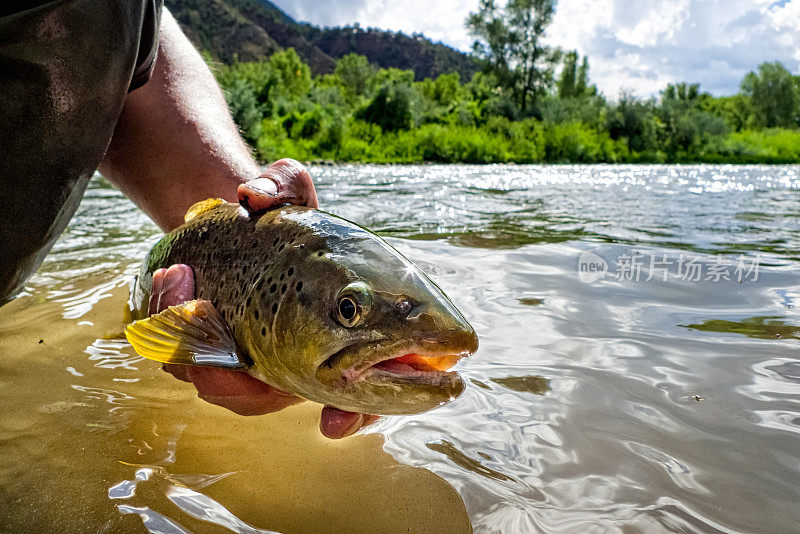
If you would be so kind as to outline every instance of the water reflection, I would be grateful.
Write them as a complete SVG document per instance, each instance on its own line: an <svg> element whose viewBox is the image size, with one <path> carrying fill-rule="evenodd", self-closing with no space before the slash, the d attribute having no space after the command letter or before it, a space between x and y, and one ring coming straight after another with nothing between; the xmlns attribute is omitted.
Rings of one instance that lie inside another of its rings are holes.
<svg viewBox="0 0 800 534"><path fill-rule="evenodd" d="M796 326L786 323L783 317L754 317L736 321L712 319L706 320L699 324L681 325L686 328L699 331L707 332L730 333L744 335L748 337L762 339L800 339L800 326Z"/></svg>
<svg viewBox="0 0 800 534"><path fill-rule="evenodd" d="M508 389L519 392L526 392L538 395L546 395L550 390L550 383L549 379L539 376L524 376L522 377L509 377L492 379L492 381Z"/></svg>
<svg viewBox="0 0 800 534"><path fill-rule="evenodd" d="M647 244L705 254L763 252L800 260L800 220L795 215L800 183L796 167L758 166L597 166L455 166L409 167L351 166L316 170L323 187L320 196L322 205L337 205L337 213L394 236L412 239L448 239L459 245L504 249L539 243L556 243L575 240L625 244Z"/></svg>
<svg viewBox="0 0 800 534"><path fill-rule="evenodd" d="M519 303L527 306L539 306L544 304L544 299L533 297L528 297L524 298L517 299Z"/></svg>
<svg viewBox="0 0 800 534"><path fill-rule="evenodd" d="M353 166L314 169L323 207L380 231L436 280L478 329L481 351L458 364L470 387L454 403L418 416L385 418L362 435L334 444L318 436L318 407L306 403L265 417L243 418L197 400L195 391L134 354L120 335L127 280L159 231L103 180L93 182L78 215L27 289L31 296L0 309L0 406L0 500L8 505L0 530L101 530L106 532L327 531L370 532L477 532L716 531L792 532L800 521L800 451L800 368L797 357L800 304L800 174L796 167L660 166L454 166L400 167ZM689 251L705 266L728 254L760 255L760 277L746 282L666 279L581 281L576 270L579 256L588 251L609 259L640 250L671 257Z"/></svg>
<svg viewBox="0 0 800 534"><path fill-rule="evenodd" d="M137 493L163 495L183 513L196 520L242 534L269 534L273 531L256 528L239 519L220 503L198 491L211 485L233 474L227 473L216 475L184 475L172 474L162 467L156 466L137 467L132 479L117 483L108 489L108 498L115 501L135 499ZM154 510L149 506L137 506L128 502L116 505L121 514L136 514L141 517L145 527L150 532L192 532L183 525L166 515Z"/></svg>
<svg viewBox="0 0 800 534"><path fill-rule="evenodd" d="M446 440L441 442L427 444L427 448L433 451L443 454L452 462L456 465L468 471L482 476L501 481L513 481L514 479L485 466L478 460L470 457L463 453L452 443ZM484 458L489 459L488 455L479 452Z"/></svg>

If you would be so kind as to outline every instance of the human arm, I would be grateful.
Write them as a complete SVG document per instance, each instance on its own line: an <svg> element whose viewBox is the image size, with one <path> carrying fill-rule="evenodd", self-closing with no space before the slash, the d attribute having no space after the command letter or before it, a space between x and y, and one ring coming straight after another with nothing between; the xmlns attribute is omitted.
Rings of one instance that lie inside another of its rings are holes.
<svg viewBox="0 0 800 534"><path fill-rule="evenodd" d="M265 209L288 203L317 207L317 198L310 176L303 166L292 160L282 160L273 164L260 179L261 170L237 131L220 90L208 68L168 12L163 10L158 57L151 80L128 96L107 153L99 171L130 198L164 230L169 231L182 223L185 212L195 202L214 196L235 202L245 196L254 207ZM244 373L197 367L170 366L168 370L179 379L192 382L201 398L244 415L269 413L301 401L298 397L276 390ZM156 312L194 297L194 283L191 267L178 265L154 275L153 305ZM344 437L374 421L374 417L342 411L325 407L320 422L321 433L331 438Z"/></svg>
<svg viewBox="0 0 800 534"><path fill-rule="evenodd" d="M183 223L183 215L193 203L215 196L235 203L237 186L260 175L259 166L240 136L219 87L201 57L183 34L174 18L165 9L162 13L158 54L151 80L128 95L109 147L98 170L130 198L166 232Z"/></svg>

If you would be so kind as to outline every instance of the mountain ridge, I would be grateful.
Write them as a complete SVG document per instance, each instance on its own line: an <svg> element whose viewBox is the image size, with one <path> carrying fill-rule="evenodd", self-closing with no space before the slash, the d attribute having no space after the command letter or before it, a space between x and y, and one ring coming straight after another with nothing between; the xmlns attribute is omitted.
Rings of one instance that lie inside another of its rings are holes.
<svg viewBox="0 0 800 534"><path fill-rule="evenodd" d="M308 23L298 22L268 0L165 0L165 3L195 46L208 53L216 60L227 63L235 61L259 61L282 49L293 47L315 74L332 73L337 59L352 52L363 55L376 67L414 70L416 80L457 71L465 81L480 69L480 63L474 57L417 34L410 36L402 33L355 26L321 28Z"/></svg>

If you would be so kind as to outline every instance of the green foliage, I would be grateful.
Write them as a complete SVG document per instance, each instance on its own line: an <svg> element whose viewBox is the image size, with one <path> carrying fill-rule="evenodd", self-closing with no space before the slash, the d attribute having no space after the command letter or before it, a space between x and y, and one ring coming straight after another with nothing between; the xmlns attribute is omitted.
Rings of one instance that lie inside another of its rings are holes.
<svg viewBox="0 0 800 534"><path fill-rule="evenodd" d="M607 132L596 130L584 124L577 123L554 124L544 130L545 154L545 160L550 162L565 163L621 162L628 160L628 152L624 142L612 139Z"/></svg>
<svg viewBox="0 0 800 534"><path fill-rule="evenodd" d="M409 129L415 126L418 112L418 102L419 98L415 88L408 84L390 82L383 85L369 104L362 110L357 113L356 117L377 125L384 131L391 131Z"/></svg>
<svg viewBox="0 0 800 534"><path fill-rule="evenodd" d="M718 157L719 161L750 163L797 163L800 152L800 130L771 129L758 131L747 130L733 133L726 138Z"/></svg>
<svg viewBox="0 0 800 534"><path fill-rule="evenodd" d="M656 125L653 119L653 102L642 102L627 94L622 94L616 107L610 110L607 116L606 128L612 139L622 139L627 144L629 152L633 154L644 153L651 150L657 151L656 132Z"/></svg>
<svg viewBox="0 0 800 534"><path fill-rule="evenodd" d="M714 142L726 134L727 129L722 119L699 108L699 85L675 84L669 84L662 94L661 105L654 109L657 129L657 141L670 160L684 160L694 155L701 156L713 150Z"/></svg>
<svg viewBox="0 0 800 534"><path fill-rule="evenodd" d="M578 73L575 89L575 96L584 96L586 95L593 96L597 94L597 88L593 85L589 86L589 68L588 57L584 56L580 67Z"/></svg>
<svg viewBox="0 0 800 534"><path fill-rule="evenodd" d="M262 113L260 112L256 95L251 86L247 82L242 79L234 79L224 92L225 98L234 120L239 127L242 134L247 141L251 143L257 142L261 134L261 127Z"/></svg>
<svg viewBox="0 0 800 534"><path fill-rule="evenodd" d="M513 91L522 112L526 113L531 105L547 92L553 80L553 72L558 53L543 43L544 32L552 17L554 10L554 0L508 0L504 8L498 8L494 0L481 0L478 11L469 15L466 23L471 33L476 39L473 49L476 55L485 61L502 86Z"/></svg>
<svg viewBox="0 0 800 534"><path fill-rule="evenodd" d="M623 94L616 102L608 102L590 82L588 58L549 47L542 40L554 10L555 0L482 0L466 22L476 41L474 49L480 61L423 38L356 27L321 29L297 23L255 0L218 1L168 0L173 14L186 26L218 80L232 114L243 135L263 160L285 157L382 162L450 161L457 162L667 162L800 163L800 79L778 62L762 64L743 78L738 95L716 97L702 91L698 84L680 83L668 84L656 98L642 99ZM375 65L389 65L415 70L377 69ZM301 54L290 48L275 53L291 43ZM365 56L344 53L361 50Z"/></svg>
<svg viewBox="0 0 800 534"><path fill-rule="evenodd" d="M311 87L312 83L309 67L302 62L296 52L292 48L274 54L267 62L249 63L236 63L218 68L215 73L221 86L226 93L237 93L240 100L241 94L245 87L249 87L252 92L261 111L271 114L275 102L281 98L296 98L307 94Z"/></svg>
<svg viewBox="0 0 800 534"><path fill-rule="evenodd" d="M567 52L564 59L560 78L558 82L557 93L559 98L563 99L573 97L576 93L577 71L577 66L578 56L577 51Z"/></svg>
<svg viewBox="0 0 800 534"><path fill-rule="evenodd" d="M722 119L728 127L736 131L745 129L755 127L755 119L752 108L751 101L748 97L742 94L714 98L707 95L701 95L700 100L700 108Z"/></svg>
<svg viewBox="0 0 800 534"><path fill-rule="evenodd" d="M356 54L349 54L337 60L334 74L339 80L347 92L348 96L352 99L365 94L370 85L375 74L375 69L369 63L366 57Z"/></svg>
<svg viewBox="0 0 800 534"><path fill-rule="evenodd" d="M543 121L551 123L581 122L596 128L604 128L608 107L604 99L596 96L590 97L570 97L561 99L552 97L542 100L539 105L540 116Z"/></svg>
<svg viewBox="0 0 800 534"><path fill-rule="evenodd" d="M597 88L589 83L589 68L588 59L585 55L579 67L578 62L579 56L577 51L571 51L564 55L560 77L557 83L557 94L560 99L579 98L593 96L597 95Z"/></svg>
<svg viewBox="0 0 800 534"><path fill-rule="evenodd" d="M420 84L421 92L424 97L436 104L440 106L452 106L461 98L464 91L460 82L460 77L458 73L452 73L439 76L436 80L426 79Z"/></svg>
<svg viewBox="0 0 800 534"><path fill-rule="evenodd" d="M311 86L311 75L310 68L301 59L293 48L288 48L271 56L268 62L270 67L276 78L277 86L284 94L295 96L305 95L309 90Z"/></svg>
<svg viewBox="0 0 800 534"><path fill-rule="evenodd" d="M769 128L778 127L797 127L800 116L800 90L798 86L798 81L780 62L760 64L757 72L751 72L746 75L741 85L742 93L750 98L757 126Z"/></svg>
<svg viewBox="0 0 800 534"><path fill-rule="evenodd" d="M666 88L662 93L662 96L665 101L669 101L692 102L697 100L699 96L699 84L692 84L690 85L684 82L676 84L668 84Z"/></svg>
<svg viewBox="0 0 800 534"><path fill-rule="evenodd" d="M791 128L761 129L766 107L758 100L765 94L782 94L791 101L793 92L767 91L749 79L747 92L719 99L701 91L697 84L669 84L656 99L642 100L623 93L615 104L607 102L588 81L588 62L573 51L564 56L558 86L538 97L535 118L522 111L516 93L503 85L497 72L477 73L465 84L456 72L416 82L412 70L375 69L362 57L349 55L338 61L335 73L315 78L293 50L287 50L259 63L212 64L236 123L263 161L291 157L302 160L316 159L388 163L437 162L487 163L504 162L530 163L605 162L800 162L800 133L796 121L787 123ZM759 83L776 77L784 82L769 85L785 89L785 75L775 76L775 65L759 68Z"/></svg>

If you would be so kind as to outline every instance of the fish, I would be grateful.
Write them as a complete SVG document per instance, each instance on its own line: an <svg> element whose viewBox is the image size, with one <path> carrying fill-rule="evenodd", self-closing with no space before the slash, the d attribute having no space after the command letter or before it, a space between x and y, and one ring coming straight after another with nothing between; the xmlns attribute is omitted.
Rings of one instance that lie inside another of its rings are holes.
<svg viewBox="0 0 800 534"><path fill-rule="evenodd" d="M139 355L162 363L200 365L242 370L275 388L341 410L378 415L418 414L456 399L466 386L458 373L450 370L459 360L476 352L479 343L475 330L447 296L420 269L378 235L350 221L318 209L288 205L255 215L240 206L217 198L196 203L187 213L184 224L161 238L148 253L132 287L131 306L135 321L126 328L125 336ZM195 275L195 299L147 317L154 271L175 264L189 264Z"/></svg>

